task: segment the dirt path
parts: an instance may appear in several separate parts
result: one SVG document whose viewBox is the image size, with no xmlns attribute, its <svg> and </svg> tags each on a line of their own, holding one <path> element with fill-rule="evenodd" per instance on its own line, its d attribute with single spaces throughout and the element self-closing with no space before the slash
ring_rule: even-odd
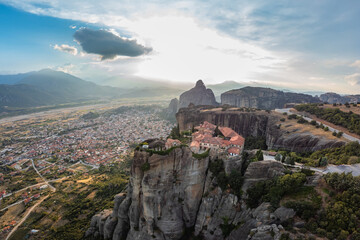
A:
<svg viewBox="0 0 360 240">
<path fill-rule="evenodd" d="M 24 216 L 19 222 L 12 230 L 7 236 L 5 240 L 11 239 L 10 238 L 11 236 L 19 227 L 28 217 L 34 209 L 42 203 L 45 199 L 49 197 L 49 195 L 47 195 L 38 202 L 28 210 L 28 211 Z"/>
</svg>

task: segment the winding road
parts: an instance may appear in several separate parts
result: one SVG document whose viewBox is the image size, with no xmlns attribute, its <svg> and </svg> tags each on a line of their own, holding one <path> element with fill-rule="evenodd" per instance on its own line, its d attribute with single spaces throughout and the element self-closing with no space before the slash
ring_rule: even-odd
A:
<svg viewBox="0 0 360 240">
<path fill-rule="evenodd" d="M 49 195 L 46 196 L 38 201 L 35 205 L 31 207 L 28 211 L 18 223 L 11 231 L 7 236 L 5 240 L 11 239 L 10 238 L 11 236 L 18 228 L 28 217 L 34 209 L 42 203 L 45 199 L 49 197 Z"/>
</svg>

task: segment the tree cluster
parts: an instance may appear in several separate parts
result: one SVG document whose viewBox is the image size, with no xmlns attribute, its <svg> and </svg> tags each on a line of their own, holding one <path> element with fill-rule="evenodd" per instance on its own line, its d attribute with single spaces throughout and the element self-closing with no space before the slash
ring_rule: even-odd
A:
<svg viewBox="0 0 360 240">
<path fill-rule="evenodd" d="M 304 111 L 314 115 L 319 118 L 340 126 L 344 127 L 350 131 L 351 132 L 358 134 L 360 134 L 360 115 L 354 113 L 350 111 L 351 112 L 344 112 L 337 108 L 322 108 L 320 107 L 316 104 L 303 104 L 295 106 L 295 109 L 299 111 Z"/>
</svg>

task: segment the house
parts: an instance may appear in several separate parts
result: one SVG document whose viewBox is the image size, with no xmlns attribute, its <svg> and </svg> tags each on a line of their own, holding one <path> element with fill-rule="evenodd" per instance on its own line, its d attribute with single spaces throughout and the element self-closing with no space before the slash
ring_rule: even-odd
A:
<svg viewBox="0 0 360 240">
<path fill-rule="evenodd" d="M 24 204 L 26 205 L 33 200 L 32 199 L 32 198 L 27 198 L 24 200 Z"/>
<path fill-rule="evenodd" d="M 168 149 L 172 147 L 179 146 L 181 145 L 181 142 L 179 140 L 175 139 L 168 138 L 165 144 L 165 148 Z"/>
<path fill-rule="evenodd" d="M 236 147 L 231 147 L 227 149 L 227 152 L 229 156 L 239 156 L 240 154 L 240 148 Z"/>
<path fill-rule="evenodd" d="M 37 195 L 36 193 L 33 197 L 33 198 L 38 199 L 40 196 L 39 192 Z"/>
<path fill-rule="evenodd" d="M 206 150 L 210 149 L 214 150 L 218 152 L 226 152 L 228 156 L 232 157 L 241 155 L 244 148 L 245 139 L 237 133 L 232 129 L 228 127 L 219 127 L 204 120 L 204 123 L 194 128 L 199 131 L 192 133 L 192 141 L 190 145 L 190 148 L 192 151 L 197 153 L 206 151 Z M 220 133 L 217 133 L 219 129 Z"/>
<path fill-rule="evenodd" d="M 2 190 L 1 192 L 0 190 L 0 198 L 4 197 L 6 194 L 6 190 Z"/>
<path fill-rule="evenodd" d="M 192 141 L 190 145 L 190 148 L 192 152 L 198 153 L 200 150 L 200 142 L 198 141 Z"/>
</svg>

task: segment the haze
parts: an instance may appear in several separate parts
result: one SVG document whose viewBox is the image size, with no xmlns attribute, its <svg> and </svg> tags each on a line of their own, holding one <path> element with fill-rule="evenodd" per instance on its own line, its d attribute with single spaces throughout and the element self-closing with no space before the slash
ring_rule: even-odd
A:
<svg viewBox="0 0 360 240">
<path fill-rule="evenodd" d="M 220 83 L 229 80 L 244 83 L 276 86 L 283 89 L 330 91 L 353 94 L 359 92 L 360 82 L 360 47 L 358 43 L 360 32 L 360 1 L 354 1 L 255 1 L 117 1 L 107 0 L 103 1 L 33 0 L 0 0 L 0 26 L 2 30 L 0 41 L 0 74 L 12 74 L 49 68 L 63 71 L 100 84 L 110 77 L 118 76 L 122 79 L 138 78 L 178 82 L 193 82 L 201 78 L 208 84 Z"/>
</svg>

